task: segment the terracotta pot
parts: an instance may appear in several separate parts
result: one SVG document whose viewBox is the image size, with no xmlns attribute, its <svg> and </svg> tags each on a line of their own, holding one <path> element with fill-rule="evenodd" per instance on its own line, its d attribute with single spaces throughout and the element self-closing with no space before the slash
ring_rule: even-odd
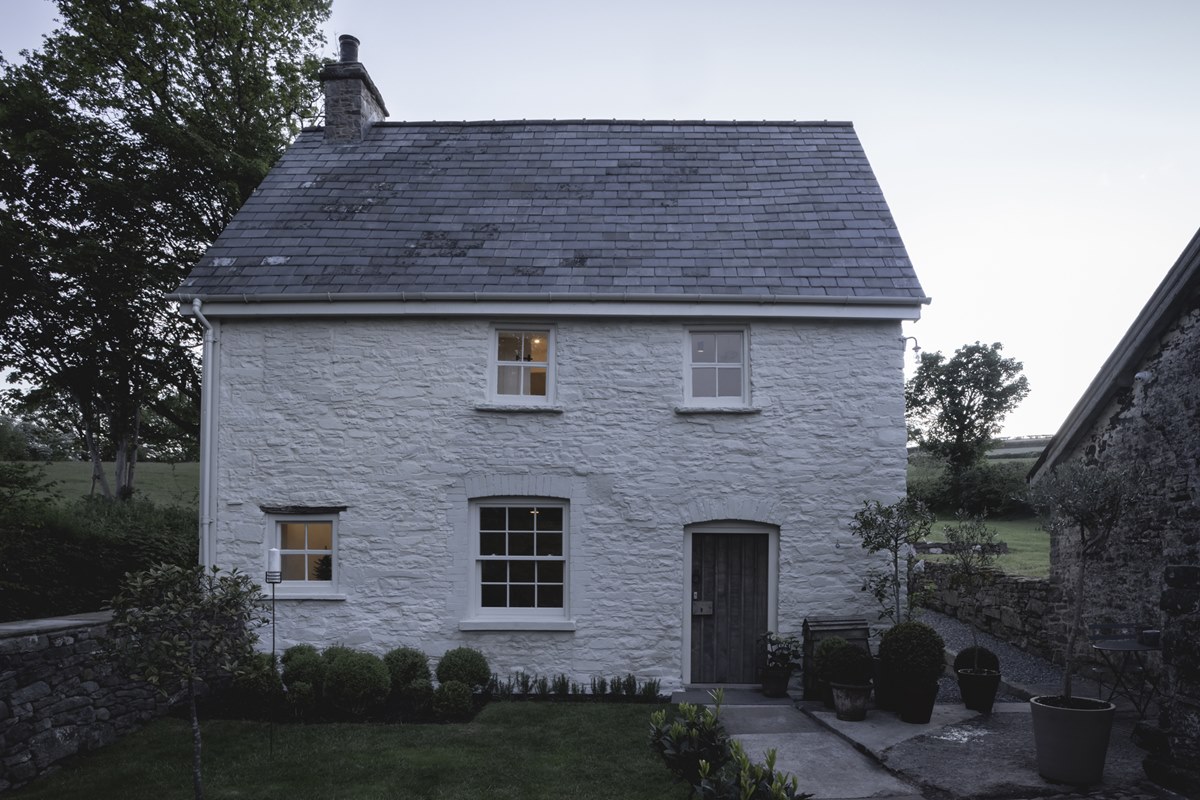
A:
<svg viewBox="0 0 1200 800">
<path fill-rule="evenodd" d="M 1099 783 L 1102 779 L 1108 744 L 1115 715 L 1115 707 L 1112 703 L 1084 698 L 1073 698 L 1069 701 L 1059 696 L 1039 696 L 1030 699 L 1039 774 L 1050 781 L 1080 786 Z"/>
<path fill-rule="evenodd" d="M 959 669 L 957 673 L 958 684 L 966 708 L 990 715 L 998 690 L 1001 676 L 999 671 L 987 669 L 974 670 L 970 669 Z"/>
<path fill-rule="evenodd" d="M 914 724 L 927 724 L 931 718 L 938 691 L 938 685 L 936 680 L 927 684 L 903 685 L 897 686 L 897 705 L 901 721 Z"/>
<path fill-rule="evenodd" d="M 861 721 L 866 718 L 867 708 L 871 690 L 871 685 L 842 684 L 834 682 L 831 686 L 834 704 L 837 719 L 845 721 Z"/>
</svg>

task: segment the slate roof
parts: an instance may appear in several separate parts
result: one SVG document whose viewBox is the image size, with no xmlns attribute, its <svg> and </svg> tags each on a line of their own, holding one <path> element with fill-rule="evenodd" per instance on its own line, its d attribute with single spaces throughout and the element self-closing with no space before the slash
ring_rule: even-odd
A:
<svg viewBox="0 0 1200 800">
<path fill-rule="evenodd" d="M 174 295 L 181 298 L 308 299 L 414 296 L 650 296 L 656 299 L 854 300 L 912 305 L 926 301 L 889 210 L 851 123 L 731 122 L 525 121 L 518 122 L 378 123 L 359 144 L 327 145 L 319 128 L 303 131 Z"/>
</svg>

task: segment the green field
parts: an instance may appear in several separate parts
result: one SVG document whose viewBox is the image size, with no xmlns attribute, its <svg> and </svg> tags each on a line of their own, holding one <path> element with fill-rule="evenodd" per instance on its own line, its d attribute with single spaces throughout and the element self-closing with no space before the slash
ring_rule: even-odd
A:
<svg viewBox="0 0 1200 800">
<path fill-rule="evenodd" d="M 135 495 L 149 499 L 159 505 L 195 505 L 198 499 L 199 479 L 199 465 L 195 462 L 174 464 L 145 462 L 136 465 L 134 479 Z M 54 490 L 62 500 L 70 500 L 93 493 L 90 463 L 77 461 L 43 464 L 48 478 L 55 482 Z M 113 463 L 104 463 L 105 473 L 111 484 L 113 473 Z M 94 493 L 101 494 L 98 485 Z"/>
<path fill-rule="evenodd" d="M 1044 578 L 1049 576 L 1049 561 L 1050 537 L 1041 527 L 1040 521 L 1035 518 L 1009 520 L 989 520 L 988 525 L 997 531 L 997 540 L 1007 543 L 1010 552 L 998 557 L 996 566 L 1003 571 L 1010 574 Z M 942 532 L 945 525 L 954 520 L 945 518 L 938 520 L 930 537 L 931 541 L 944 541 Z M 941 556 L 927 556 L 932 560 L 939 560 L 947 557 Z"/>
</svg>

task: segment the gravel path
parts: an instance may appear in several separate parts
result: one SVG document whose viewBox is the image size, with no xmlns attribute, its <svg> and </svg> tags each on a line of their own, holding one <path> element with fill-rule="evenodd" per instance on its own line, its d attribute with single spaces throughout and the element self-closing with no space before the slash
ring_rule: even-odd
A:
<svg viewBox="0 0 1200 800">
<path fill-rule="evenodd" d="M 997 654 L 1000 660 L 1002 677 L 1005 681 L 1026 686 L 1057 686 L 1061 683 L 1063 674 L 1061 669 L 1042 658 L 1027 653 L 1003 641 L 983 632 L 976 632 L 978 643 Z M 948 651 L 955 653 L 972 644 L 971 627 L 956 619 L 936 612 L 924 610 L 918 619 L 930 625 L 942 636 Z M 940 680 L 939 702 L 953 702 L 960 699 L 956 679 L 948 673 Z M 1017 701 L 1025 699 L 1004 694 L 1002 690 L 996 701 L 1005 702 Z"/>
</svg>

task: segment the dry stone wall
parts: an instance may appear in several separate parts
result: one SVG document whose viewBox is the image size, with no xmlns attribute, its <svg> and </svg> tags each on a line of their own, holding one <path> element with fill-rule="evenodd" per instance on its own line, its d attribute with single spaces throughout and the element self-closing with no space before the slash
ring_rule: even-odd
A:
<svg viewBox="0 0 1200 800">
<path fill-rule="evenodd" d="M 114 672 L 98 650 L 111 615 L 103 612 L 66 617 L 0 624 L 0 791 L 23 785 L 47 771 L 63 758 L 107 744 L 167 710 L 167 705 L 153 689 L 143 684 L 134 684 Z"/>
<path fill-rule="evenodd" d="M 1147 501 L 1113 533 L 1101 556 L 1089 564 L 1083 600 L 1085 619 L 1091 622 L 1134 622 L 1162 630 L 1163 658 L 1153 660 L 1163 688 L 1162 716 L 1158 721 L 1159 735 L 1148 740 L 1156 750 L 1147 761 L 1147 770 L 1156 780 L 1200 795 L 1200 654 L 1200 522 L 1200 357 L 1200 298 L 1193 297 L 1192 304 L 1163 336 L 1154 351 L 1137 367 L 1137 375 L 1105 412 L 1076 455 L 1085 459 L 1144 465 Z M 1056 537 L 1051 549 L 1052 583 L 1068 594 L 1079 556 L 1068 537 Z M 1047 624 L 1051 641 L 1065 641 L 1067 605 L 1054 604 Z"/>
</svg>

